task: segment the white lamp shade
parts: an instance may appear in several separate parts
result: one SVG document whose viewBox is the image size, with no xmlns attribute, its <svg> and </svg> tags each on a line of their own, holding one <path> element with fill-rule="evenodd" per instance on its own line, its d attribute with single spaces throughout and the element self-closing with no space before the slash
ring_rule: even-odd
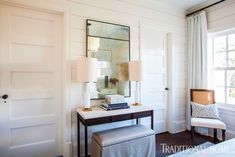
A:
<svg viewBox="0 0 235 157">
<path fill-rule="evenodd" d="M 80 82 L 96 82 L 97 80 L 97 60 L 96 58 L 92 58 L 80 57 L 77 61 L 77 81 Z"/>
<path fill-rule="evenodd" d="M 143 79 L 142 64 L 142 62 L 140 61 L 130 61 L 129 64 L 129 80 L 132 81 L 142 81 Z"/>
<path fill-rule="evenodd" d="M 130 80 L 129 79 L 129 67 L 128 69 L 129 65 L 128 63 L 121 63 L 119 66 L 119 80 L 126 81 Z"/>
</svg>

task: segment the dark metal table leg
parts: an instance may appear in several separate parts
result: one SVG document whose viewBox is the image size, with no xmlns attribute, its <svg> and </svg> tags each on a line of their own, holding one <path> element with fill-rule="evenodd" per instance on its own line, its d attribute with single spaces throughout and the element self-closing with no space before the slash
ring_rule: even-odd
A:
<svg viewBox="0 0 235 157">
<path fill-rule="evenodd" d="M 77 156 L 80 157 L 80 123 L 79 116 L 77 113 Z"/>
<path fill-rule="evenodd" d="M 217 129 L 214 129 L 214 143 L 217 143 Z"/>
<path fill-rule="evenodd" d="M 136 124 L 139 124 L 139 118 L 136 119 Z"/>
<path fill-rule="evenodd" d="M 87 126 L 84 126 L 85 130 L 85 157 L 88 157 L 88 139 Z"/>
<path fill-rule="evenodd" d="M 152 111 L 151 114 L 151 129 L 154 129 L 154 114 L 153 116 L 154 112 L 153 114 L 154 111 Z"/>
</svg>

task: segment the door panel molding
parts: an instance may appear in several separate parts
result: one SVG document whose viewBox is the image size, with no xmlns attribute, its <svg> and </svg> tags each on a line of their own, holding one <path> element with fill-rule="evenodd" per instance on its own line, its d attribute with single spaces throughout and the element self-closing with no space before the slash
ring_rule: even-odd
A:
<svg viewBox="0 0 235 157">
<path fill-rule="evenodd" d="M 62 121 L 63 97 L 62 93 L 64 77 L 62 77 L 63 69 L 63 64 L 62 35 L 62 16 L 55 14 L 42 12 L 37 10 L 1 5 L 0 6 L 0 21 L 0 41 L 2 41 L 0 48 L 1 56 L 4 61 L 1 65 L 1 74 L 0 78 L 2 90 L 9 95 L 7 102 L 0 106 L 1 109 L 5 114 L 1 123 L 1 137 L 4 147 L 0 152 L 0 156 L 8 157 L 21 156 L 27 157 L 33 154 L 44 156 L 57 156 L 62 154 L 62 136 L 63 138 Z M 16 42 L 19 45 L 24 45 L 24 47 L 14 47 Z M 28 61 L 32 58 L 34 61 Z M 34 46 L 32 50 L 32 45 Z"/>
<path fill-rule="evenodd" d="M 145 105 L 149 105 L 154 106 L 154 126 L 155 133 L 167 132 L 167 102 L 168 104 L 167 96 L 167 92 L 165 89 L 167 86 L 167 51 L 166 47 L 167 41 L 166 35 L 167 36 L 166 32 L 159 31 L 153 27 L 149 27 L 145 25 L 140 25 L 140 41 L 141 55 L 140 57 L 143 62 L 144 78 L 141 85 L 141 103 Z M 147 120 L 143 120 L 143 123 L 147 125 L 148 124 Z M 151 96 L 145 96 L 147 95 L 153 95 Z"/>
</svg>

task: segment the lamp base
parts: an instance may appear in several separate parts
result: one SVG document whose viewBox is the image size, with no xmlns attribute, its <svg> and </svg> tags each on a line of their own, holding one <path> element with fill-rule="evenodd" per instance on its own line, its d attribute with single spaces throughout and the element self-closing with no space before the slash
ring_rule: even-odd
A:
<svg viewBox="0 0 235 157">
<path fill-rule="evenodd" d="M 92 111 L 92 109 L 90 108 L 83 108 L 83 111 L 86 112 Z"/>
<path fill-rule="evenodd" d="M 142 106 L 142 104 L 138 103 L 135 103 L 131 105 L 135 106 Z"/>
</svg>

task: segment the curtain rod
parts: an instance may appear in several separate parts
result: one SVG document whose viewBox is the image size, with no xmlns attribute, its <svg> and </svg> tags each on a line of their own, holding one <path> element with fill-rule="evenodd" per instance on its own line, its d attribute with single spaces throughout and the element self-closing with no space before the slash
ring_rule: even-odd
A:
<svg viewBox="0 0 235 157">
<path fill-rule="evenodd" d="M 213 3 L 207 6 L 193 12 L 186 15 L 187 16 L 189 16 L 201 11 L 213 6 L 223 2 L 227 0 L 221 0 L 215 3 Z"/>
</svg>

